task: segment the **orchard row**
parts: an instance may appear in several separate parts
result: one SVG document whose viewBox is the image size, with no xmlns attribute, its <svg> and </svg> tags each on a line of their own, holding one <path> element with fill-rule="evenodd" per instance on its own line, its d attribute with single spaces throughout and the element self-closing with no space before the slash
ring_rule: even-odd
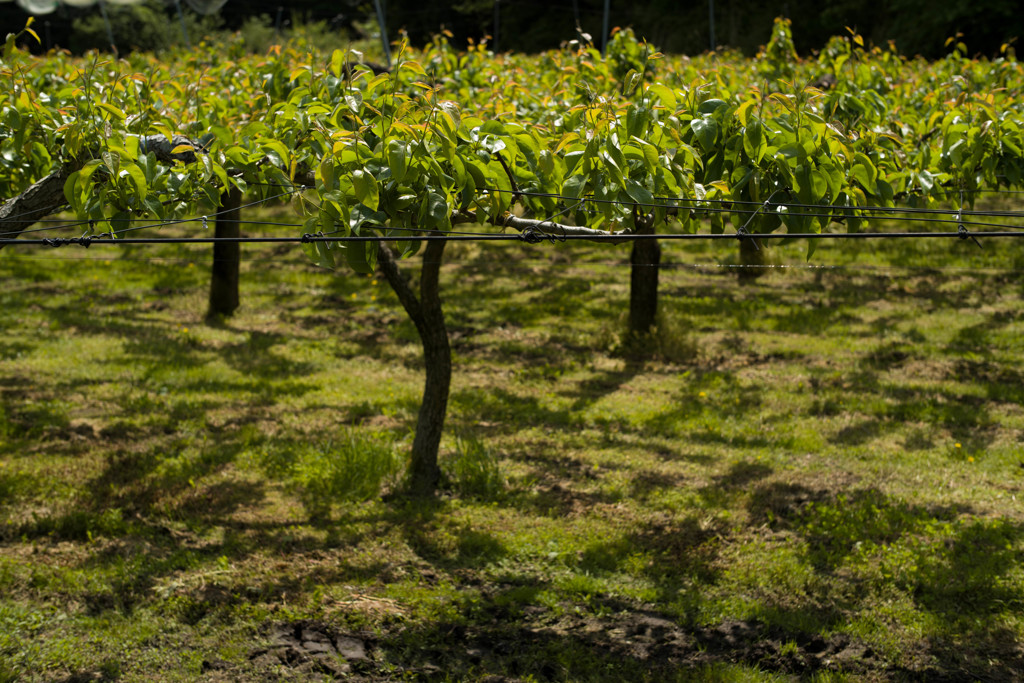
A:
<svg viewBox="0 0 1024 683">
<path fill-rule="evenodd" d="M 796 58 L 785 20 L 779 20 L 765 53 L 751 61 L 726 53 L 693 57 L 665 57 L 624 30 L 612 37 L 605 58 L 591 45 L 575 42 L 541 55 L 493 54 L 480 46 L 457 52 L 442 34 L 421 51 L 399 46 L 393 70 L 384 73 L 362 65 L 357 52 L 316 55 L 293 44 L 259 57 L 226 58 L 215 44 L 159 59 L 137 53 L 120 60 L 97 54 L 78 59 L 56 52 L 40 59 L 21 53 L 8 38 L 0 78 L 0 197 L 14 198 L 48 175 L 58 174 L 68 206 L 97 233 L 123 229 L 138 220 L 161 220 L 220 205 L 220 195 L 233 186 L 258 199 L 297 187 L 310 232 L 401 235 L 420 230 L 449 230 L 454 220 L 502 225 L 509 212 L 604 230 L 635 230 L 638 217 L 694 232 L 705 218 L 714 232 L 743 225 L 752 231 L 820 232 L 834 221 L 843 229 L 858 230 L 862 208 L 928 204 L 973 197 L 976 190 L 1021 186 L 1024 175 L 1024 75 L 1011 50 L 992 62 L 966 59 L 957 45 L 945 60 L 930 63 L 864 44 L 858 35 L 833 38 L 815 61 Z M 373 265 L 365 245 L 349 247 L 348 261 L 359 270 Z M 154 149 L 153 140 L 174 141 L 173 158 Z M 322 247 L 316 257 L 331 262 L 338 252 Z M 751 219 L 751 212 L 767 200 L 772 204 Z"/>
</svg>

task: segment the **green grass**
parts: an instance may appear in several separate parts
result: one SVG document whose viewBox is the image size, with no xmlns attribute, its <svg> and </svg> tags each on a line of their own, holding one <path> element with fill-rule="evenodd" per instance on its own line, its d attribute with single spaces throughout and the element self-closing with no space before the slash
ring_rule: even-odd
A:
<svg viewBox="0 0 1024 683">
<path fill-rule="evenodd" d="M 598 245 L 448 245 L 441 286 L 456 361 L 437 502 L 416 505 L 395 496 L 414 428 L 423 376 L 416 334 L 383 279 L 318 271 L 296 249 L 246 247 L 241 311 L 217 324 L 204 322 L 209 253 L 187 247 L 0 250 L 0 507 L 0 680 L 321 680 L 323 671 L 259 659 L 278 623 L 314 623 L 365 641 L 371 659 L 353 670 L 375 680 L 704 681 L 1012 680 L 1024 665 L 1024 377 L 1023 254 L 1015 243 L 989 240 L 982 251 L 969 242 L 823 243 L 808 267 L 799 244 L 770 249 L 779 266 L 750 286 L 737 285 L 735 245 L 666 243 L 661 285 L 662 322 L 645 347 L 622 332 L 629 276 L 627 248 Z"/>
</svg>

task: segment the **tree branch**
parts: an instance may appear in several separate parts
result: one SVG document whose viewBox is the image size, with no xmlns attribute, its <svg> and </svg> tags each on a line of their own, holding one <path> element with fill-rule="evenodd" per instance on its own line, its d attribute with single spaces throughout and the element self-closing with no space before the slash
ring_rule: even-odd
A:
<svg viewBox="0 0 1024 683">
<path fill-rule="evenodd" d="M 378 264 L 389 284 L 395 292 L 407 313 L 419 330 L 423 322 L 423 314 L 420 302 L 410 284 L 404 277 L 390 248 L 386 244 L 380 243 L 378 253 Z"/>
<path fill-rule="evenodd" d="M 0 205 L 0 239 L 14 239 L 40 219 L 58 212 L 67 203 L 63 190 L 68 177 L 83 166 L 88 158 L 73 160 L 29 186 L 23 192 Z M 176 162 L 191 163 L 196 161 L 196 150 L 203 151 L 200 145 L 183 135 L 173 135 L 170 141 L 163 135 L 140 136 L 140 149 L 143 153 L 152 152 L 161 163 L 172 164 Z M 172 152 L 183 145 L 193 149 Z"/>
<path fill-rule="evenodd" d="M 556 238 L 567 236 L 589 238 L 595 238 L 603 242 L 619 243 L 629 241 L 629 236 L 634 234 L 634 230 L 628 228 L 617 231 L 608 231 L 579 226 L 566 225 L 548 220 L 541 220 L 521 218 L 509 213 L 500 221 L 491 221 L 494 226 L 512 228 L 522 233 L 533 232 Z M 453 212 L 451 220 L 453 225 L 480 222 L 475 212 Z"/>
<path fill-rule="evenodd" d="M 34 183 L 17 196 L 3 203 L 0 207 L 0 239 L 14 239 L 37 221 L 56 212 L 67 203 L 63 191 L 66 180 L 81 164 L 68 164 Z M 0 250 L 5 245 L 0 244 Z"/>
</svg>

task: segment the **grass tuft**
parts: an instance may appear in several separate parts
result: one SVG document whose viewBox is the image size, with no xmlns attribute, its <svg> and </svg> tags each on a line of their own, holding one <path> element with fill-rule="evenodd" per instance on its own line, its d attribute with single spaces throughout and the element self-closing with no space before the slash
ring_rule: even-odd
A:
<svg viewBox="0 0 1024 683">
<path fill-rule="evenodd" d="M 483 500 L 496 500 L 506 491 L 507 481 L 496 456 L 481 440 L 473 436 L 460 436 L 456 438 L 454 450 L 442 458 L 440 463 L 443 478 L 442 487 L 455 491 L 461 496 Z"/>
<path fill-rule="evenodd" d="M 290 489 L 295 492 L 313 518 L 327 515 L 333 505 L 376 498 L 398 482 L 404 470 L 405 459 L 401 448 L 390 434 L 346 428 L 335 438 L 310 444 L 294 443 L 272 443 L 263 447 L 256 458 L 268 475 L 285 478 Z"/>
</svg>

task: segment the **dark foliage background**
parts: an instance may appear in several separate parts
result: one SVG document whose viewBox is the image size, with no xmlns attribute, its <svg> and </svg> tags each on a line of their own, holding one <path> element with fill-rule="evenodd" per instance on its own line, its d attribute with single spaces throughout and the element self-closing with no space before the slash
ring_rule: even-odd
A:
<svg viewBox="0 0 1024 683">
<path fill-rule="evenodd" d="M 854 28 L 875 44 L 885 45 L 892 40 L 901 53 L 935 58 L 944 55 L 946 38 L 960 34 L 971 54 L 998 55 L 1001 45 L 1024 32 L 1024 16 L 1015 0 L 840 0 L 825 2 L 818 0 L 712 0 L 694 3 L 660 0 L 631 2 L 611 1 L 610 26 L 628 27 L 665 52 L 697 54 L 711 48 L 710 13 L 714 9 L 715 45 L 736 48 L 751 56 L 767 41 L 774 16 L 789 16 L 797 49 L 803 57 L 822 47 L 830 35 L 845 34 L 845 27 Z M 601 45 L 604 0 L 464 0 L 448 3 L 430 3 L 419 0 L 382 0 L 392 40 L 404 29 L 415 43 L 422 43 L 444 26 L 453 33 L 457 44 L 494 34 L 498 19 L 497 46 L 500 50 L 539 51 L 575 37 L 577 24 Z M 321 20 L 329 30 L 358 35 L 358 26 L 376 27 L 375 3 L 362 0 L 294 0 L 284 5 L 278 0 L 229 1 L 218 16 L 202 18 L 191 14 L 188 23 L 193 30 L 238 29 L 248 18 L 263 16 L 270 27 Z M 114 28 L 158 49 L 182 37 L 173 2 L 154 0 L 147 6 L 127 8 L 107 5 Z M 102 26 L 97 6 L 83 10 L 64 7 L 39 19 L 36 28 L 44 42 L 78 51 L 97 46 L 93 36 Z M 5 33 L 22 27 L 27 16 L 14 2 L 0 3 L 0 17 Z M 132 42 L 118 47 L 122 50 L 140 46 Z M 159 26 L 150 26 L 157 16 Z"/>
</svg>

